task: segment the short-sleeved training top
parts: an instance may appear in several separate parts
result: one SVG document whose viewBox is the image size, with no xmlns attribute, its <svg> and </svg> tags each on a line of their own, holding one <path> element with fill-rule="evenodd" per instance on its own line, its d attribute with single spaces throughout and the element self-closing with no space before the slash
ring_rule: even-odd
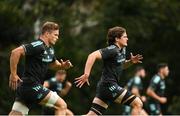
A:
<svg viewBox="0 0 180 116">
<path fill-rule="evenodd" d="M 155 77 L 154 75 L 150 82 L 149 88 L 153 89 L 156 94 L 161 97 L 164 97 L 165 93 L 166 85 L 165 84 L 165 80 L 160 77 L 160 76 L 156 74 Z M 151 100 L 151 97 L 150 98 Z"/>
<path fill-rule="evenodd" d="M 119 79 L 123 69 L 123 63 L 125 62 L 126 58 L 126 48 L 124 48 L 120 49 L 118 46 L 114 45 L 111 45 L 107 47 L 99 50 L 102 56 L 103 62 L 103 69 L 101 79 L 100 81 L 103 82 L 114 82 L 118 83 Z"/>
<path fill-rule="evenodd" d="M 127 86 L 128 90 L 131 91 L 133 87 L 135 87 L 139 90 L 140 94 L 142 94 L 143 88 L 143 86 L 141 78 L 139 76 L 135 76 L 129 80 L 126 86 Z"/>
<path fill-rule="evenodd" d="M 48 80 L 47 81 L 49 84 L 49 89 L 55 92 L 59 93 L 63 88 L 63 84 L 62 83 L 57 81 L 56 78 L 57 77 L 53 77 Z"/>
<path fill-rule="evenodd" d="M 22 78 L 23 82 L 23 83 L 38 84 L 42 84 L 44 82 L 44 78 L 48 68 L 48 64 L 54 62 L 56 59 L 54 54 L 54 50 L 53 47 L 47 47 L 44 42 L 40 39 L 34 41 L 29 44 L 26 44 L 22 45 L 24 49 L 25 53 L 25 70 Z"/>
</svg>

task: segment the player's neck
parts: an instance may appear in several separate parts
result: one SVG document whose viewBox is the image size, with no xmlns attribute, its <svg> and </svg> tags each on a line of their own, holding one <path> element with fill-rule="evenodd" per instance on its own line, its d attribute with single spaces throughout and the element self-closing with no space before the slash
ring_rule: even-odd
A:
<svg viewBox="0 0 180 116">
<path fill-rule="evenodd" d="M 114 43 L 117 47 L 121 49 L 122 48 L 124 48 L 117 43 Z"/>
<path fill-rule="evenodd" d="M 163 80 L 165 78 L 164 75 L 159 72 L 158 74 Z"/>
<path fill-rule="evenodd" d="M 42 35 L 40 35 L 40 38 L 46 45 L 47 46 L 49 47 L 50 46 L 47 38 Z"/>
</svg>

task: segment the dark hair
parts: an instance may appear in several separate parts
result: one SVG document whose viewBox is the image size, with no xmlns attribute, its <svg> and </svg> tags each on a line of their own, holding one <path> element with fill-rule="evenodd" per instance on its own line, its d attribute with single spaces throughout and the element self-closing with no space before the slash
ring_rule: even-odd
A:
<svg viewBox="0 0 180 116">
<path fill-rule="evenodd" d="M 144 70 L 144 67 L 142 66 L 137 66 L 135 69 L 135 73 L 139 72 L 140 70 Z"/>
<path fill-rule="evenodd" d="M 59 25 L 57 23 L 53 22 L 45 22 L 42 27 L 41 32 L 42 30 L 42 34 L 44 34 L 46 32 L 50 32 L 55 30 L 59 30 Z"/>
<path fill-rule="evenodd" d="M 166 63 L 159 63 L 157 66 L 157 70 L 159 73 L 160 69 L 167 67 L 169 65 Z"/>
<path fill-rule="evenodd" d="M 126 30 L 125 28 L 116 26 L 117 27 L 110 28 L 108 31 L 107 37 L 107 41 L 108 45 L 111 45 L 115 43 L 115 38 L 120 38 L 123 34 L 124 32 L 125 34 Z"/>
<path fill-rule="evenodd" d="M 59 70 L 56 72 L 56 76 L 58 74 L 63 75 L 61 74 L 66 74 L 66 71 L 64 70 Z"/>
</svg>

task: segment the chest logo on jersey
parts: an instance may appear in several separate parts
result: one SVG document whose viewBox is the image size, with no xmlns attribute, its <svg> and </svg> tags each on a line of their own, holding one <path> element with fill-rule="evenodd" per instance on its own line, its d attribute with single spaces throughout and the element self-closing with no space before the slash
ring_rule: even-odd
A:
<svg viewBox="0 0 180 116">
<path fill-rule="evenodd" d="M 125 55 L 121 53 L 118 53 L 117 59 L 117 63 L 120 63 L 125 61 L 126 59 L 125 60 Z"/>
<path fill-rule="evenodd" d="M 160 83 L 160 88 L 163 89 L 165 89 L 165 83 L 163 82 Z"/>
<path fill-rule="evenodd" d="M 51 54 L 50 52 L 49 54 L 47 50 L 45 50 L 43 54 L 43 56 L 42 61 L 48 63 L 53 61 L 53 58 L 51 53 L 52 53 L 53 52 L 54 54 L 54 51 L 51 51 L 50 49 Z"/>
</svg>

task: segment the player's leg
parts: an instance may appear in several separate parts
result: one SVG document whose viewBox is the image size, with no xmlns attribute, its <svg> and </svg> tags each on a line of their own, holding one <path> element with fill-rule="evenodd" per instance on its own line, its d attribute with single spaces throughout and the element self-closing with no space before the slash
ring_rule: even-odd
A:
<svg viewBox="0 0 180 116">
<path fill-rule="evenodd" d="M 89 115 L 102 115 L 108 107 L 108 104 L 107 104 L 100 99 L 96 97 L 94 98 L 90 111 L 86 114 Z"/>
<path fill-rule="evenodd" d="M 58 96 L 56 92 L 51 92 L 53 91 L 49 92 L 43 100 L 40 100 L 42 101 L 38 104 L 43 105 L 44 105 L 48 107 L 52 107 L 55 108 L 55 115 L 65 115 L 65 113 L 66 115 L 67 105 L 63 99 Z"/>
<path fill-rule="evenodd" d="M 14 115 L 20 116 L 27 115 L 29 111 L 29 109 L 26 105 L 19 101 L 15 101 L 12 108 L 11 113 L 10 111 L 9 116 L 16 116 Z"/>
<path fill-rule="evenodd" d="M 139 97 L 136 97 L 131 103 L 130 105 L 132 106 L 132 110 L 131 114 L 134 115 L 143 115 L 143 113 L 144 113 L 142 108 L 143 106 L 143 104 Z"/>
<path fill-rule="evenodd" d="M 68 109 L 66 111 L 66 115 L 69 116 L 73 116 L 74 115 L 72 111 Z"/>
<path fill-rule="evenodd" d="M 162 115 L 161 108 L 160 109 L 160 104 L 154 103 L 149 103 L 149 111 L 150 115 Z"/>
<path fill-rule="evenodd" d="M 116 88 L 120 88 L 115 90 L 118 91 L 116 92 L 120 94 L 119 95 L 115 100 L 114 102 L 121 104 L 124 104 L 132 106 L 132 115 L 140 115 L 141 113 L 143 104 L 141 100 L 139 99 L 141 98 L 136 97 L 136 96 L 131 94 L 130 92 L 125 89 L 119 89 L 121 88 L 119 87 Z"/>
</svg>

